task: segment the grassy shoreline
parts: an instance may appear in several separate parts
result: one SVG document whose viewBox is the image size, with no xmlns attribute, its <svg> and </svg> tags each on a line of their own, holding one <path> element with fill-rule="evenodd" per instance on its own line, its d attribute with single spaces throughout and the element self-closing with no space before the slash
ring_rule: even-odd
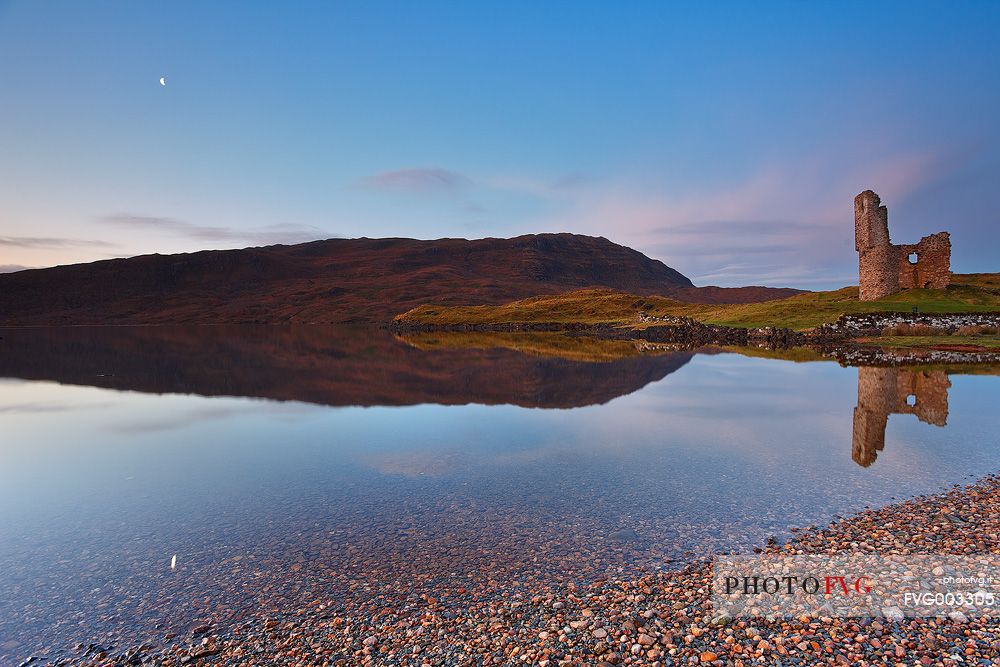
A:
<svg viewBox="0 0 1000 667">
<path fill-rule="evenodd" d="M 873 338 L 862 338 L 857 341 L 864 344 L 893 348 L 918 348 L 951 351 L 1000 351 L 1000 336 L 992 335 L 983 335 L 967 336 L 963 335 L 895 336 L 890 335 Z"/>
<path fill-rule="evenodd" d="M 955 275 L 955 283 L 943 290 L 916 289 L 906 290 L 877 301 L 867 302 L 858 300 L 858 287 L 848 287 L 829 292 L 809 292 L 778 300 L 748 304 L 690 304 L 659 296 L 640 296 L 604 289 L 589 289 L 555 295 L 539 296 L 499 305 L 449 306 L 423 305 L 396 316 L 391 326 L 401 330 L 446 331 L 490 331 L 499 332 L 577 330 L 641 332 L 651 328 L 689 323 L 727 328 L 731 330 L 769 328 L 790 330 L 802 334 L 833 323 L 843 316 L 886 313 L 942 315 L 947 314 L 1000 314 L 1000 274 Z M 1000 351 L 1000 338 L 995 331 L 920 332 L 900 335 L 887 330 L 881 338 L 857 339 L 860 343 L 907 349 L 917 349 L 992 352 Z"/>
<path fill-rule="evenodd" d="M 657 296 L 640 296 L 604 289 L 589 289 L 555 295 L 532 297 L 500 305 L 450 306 L 422 305 L 396 316 L 394 322 L 415 325 L 570 323 L 642 327 L 656 320 L 652 318 L 690 318 L 702 323 L 738 327 L 781 327 L 800 331 L 831 323 L 844 314 L 890 312 L 910 313 L 916 308 L 920 313 L 972 313 L 1000 311 L 1000 274 L 955 275 L 955 282 L 945 290 L 916 289 L 903 291 L 877 301 L 859 301 L 857 286 L 826 292 L 808 292 L 783 299 L 749 304 L 691 304 Z"/>
</svg>

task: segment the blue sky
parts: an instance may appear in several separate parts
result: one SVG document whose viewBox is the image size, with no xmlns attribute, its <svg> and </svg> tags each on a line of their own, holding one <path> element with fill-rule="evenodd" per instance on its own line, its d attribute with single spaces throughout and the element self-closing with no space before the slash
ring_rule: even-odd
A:
<svg viewBox="0 0 1000 667">
<path fill-rule="evenodd" d="M 856 282 L 852 197 L 868 187 L 888 204 L 893 241 L 912 242 L 933 231 L 951 230 L 957 271 L 1000 270 L 1000 128 L 1000 3 L 822 3 L 392 2 L 0 2 L 0 267 L 40 266 L 144 253 L 234 247 L 339 236 L 484 237 L 558 230 L 601 235 L 658 257 L 701 284 L 759 284 L 825 288 Z"/>
</svg>

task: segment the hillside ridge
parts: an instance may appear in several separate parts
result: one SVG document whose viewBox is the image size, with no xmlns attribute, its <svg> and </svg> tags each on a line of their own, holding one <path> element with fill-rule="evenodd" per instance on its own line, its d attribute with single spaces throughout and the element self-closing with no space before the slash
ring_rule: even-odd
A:
<svg viewBox="0 0 1000 667">
<path fill-rule="evenodd" d="M 277 323 L 380 323 L 419 304 L 431 302 L 447 305 L 496 304 L 540 294 L 555 294 L 591 287 L 602 287 L 640 294 L 666 294 L 687 302 L 701 298 L 702 292 L 687 277 L 662 262 L 602 237 L 560 233 L 527 235 L 510 238 L 416 240 L 403 238 L 330 239 L 297 244 L 164 255 L 156 254 L 0 274 L 0 325 L 168 324 Z M 785 297 L 798 291 L 767 288 L 709 288 L 702 293 L 711 302 L 752 302 Z"/>
</svg>

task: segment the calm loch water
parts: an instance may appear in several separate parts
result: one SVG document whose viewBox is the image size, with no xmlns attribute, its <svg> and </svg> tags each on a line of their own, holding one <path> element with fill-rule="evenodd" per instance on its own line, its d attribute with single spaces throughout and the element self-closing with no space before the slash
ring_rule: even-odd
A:
<svg viewBox="0 0 1000 667">
<path fill-rule="evenodd" d="M 538 357 L 503 349 L 420 349 L 381 332 L 317 328 L 199 328 L 28 330 L 0 333 L 0 664 L 31 654 L 50 656 L 78 641 L 114 641 L 124 633 L 138 641 L 208 622 L 220 625 L 317 595 L 345 608 L 404 582 L 414 593 L 476 586 L 495 591 L 669 567 L 720 550 L 746 549 L 869 506 L 939 490 L 1000 469 L 996 408 L 1000 401 L 1000 376 L 931 370 L 844 368 L 832 362 L 799 363 L 722 353 L 678 352 L 601 361 Z"/>
</svg>

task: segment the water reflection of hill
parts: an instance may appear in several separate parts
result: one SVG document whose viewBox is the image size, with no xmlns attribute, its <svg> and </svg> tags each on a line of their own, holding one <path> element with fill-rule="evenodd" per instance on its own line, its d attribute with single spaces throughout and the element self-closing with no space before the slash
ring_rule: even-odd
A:
<svg viewBox="0 0 1000 667">
<path fill-rule="evenodd" d="M 528 407 L 566 408 L 600 404 L 635 391 L 681 368 L 694 354 L 690 352 L 620 355 L 595 350 L 589 359 L 528 355 L 507 348 L 422 350 L 395 340 L 383 331 L 315 326 L 205 326 L 201 327 L 103 327 L 10 329 L 0 331 L 0 376 L 154 393 L 190 393 L 211 396 L 237 396 L 300 401 L 337 406 L 409 405 L 423 403 L 454 404 L 511 404 Z"/>
</svg>

